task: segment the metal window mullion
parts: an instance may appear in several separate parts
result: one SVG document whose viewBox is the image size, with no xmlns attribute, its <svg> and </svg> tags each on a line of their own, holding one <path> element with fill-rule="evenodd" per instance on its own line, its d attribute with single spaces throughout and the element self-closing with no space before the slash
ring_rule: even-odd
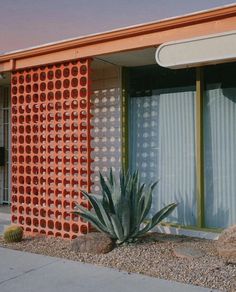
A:
<svg viewBox="0 0 236 292">
<path fill-rule="evenodd" d="M 204 143 L 203 139 L 204 135 L 203 131 L 203 107 L 204 89 L 203 68 L 199 66 L 196 70 L 196 181 L 197 187 L 196 185 L 197 203 L 197 226 L 201 228 L 205 227 L 205 209 L 204 202 L 205 204 L 204 193 Z"/>
</svg>

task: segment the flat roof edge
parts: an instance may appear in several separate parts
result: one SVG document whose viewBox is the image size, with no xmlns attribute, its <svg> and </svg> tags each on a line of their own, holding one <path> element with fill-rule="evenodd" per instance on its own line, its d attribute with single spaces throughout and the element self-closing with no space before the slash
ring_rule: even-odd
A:
<svg viewBox="0 0 236 292">
<path fill-rule="evenodd" d="M 26 57 L 39 55 L 71 48 L 79 46 L 87 45 L 91 43 L 96 43 L 116 39 L 128 37 L 144 33 L 150 33 L 153 31 L 160 29 L 168 29 L 172 26 L 174 27 L 184 25 L 191 23 L 200 22 L 206 21 L 212 18 L 225 18 L 232 14 L 236 14 L 236 4 L 230 4 L 214 8 L 195 12 L 174 17 L 162 19 L 158 21 L 154 21 L 141 24 L 129 26 L 107 31 L 82 36 L 53 42 L 18 50 L 6 52 L 0 55 L 0 63 L 6 61 L 23 58 Z"/>
</svg>

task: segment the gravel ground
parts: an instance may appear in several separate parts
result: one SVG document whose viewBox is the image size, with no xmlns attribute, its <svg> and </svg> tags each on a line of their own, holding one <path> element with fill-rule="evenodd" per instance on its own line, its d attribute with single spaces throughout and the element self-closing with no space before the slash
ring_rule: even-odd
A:
<svg viewBox="0 0 236 292">
<path fill-rule="evenodd" d="M 76 253 L 70 250 L 70 242 L 57 238 L 48 238 L 42 237 L 26 238 L 20 243 L 16 243 L 6 244 L 1 236 L 0 238 L 0 246 L 29 252 L 57 257 L 104 266 L 111 267 L 130 272 L 138 273 L 160 278 L 206 287 L 219 289 L 223 291 L 236 291 L 236 266 L 229 263 L 225 263 L 222 259 L 218 258 L 214 241 L 152 233 L 147 237 L 134 244 L 126 245 L 116 248 L 108 254 L 99 255 L 84 253 Z M 186 246 L 193 247 L 203 251 L 204 256 L 199 258 L 191 259 L 178 258 L 173 255 L 173 248 L 177 247 Z"/>
</svg>

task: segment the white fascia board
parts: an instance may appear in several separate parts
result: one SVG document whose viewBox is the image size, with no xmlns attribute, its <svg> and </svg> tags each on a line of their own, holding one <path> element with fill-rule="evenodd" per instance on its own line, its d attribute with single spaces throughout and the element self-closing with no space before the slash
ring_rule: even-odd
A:
<svg viewBox="0 0 236 292">
<path fill-rule="evenodd" d="M 236 60 L 236 31 L 232 31 L 223 33 L 211 35 L 177 41 L 165 43 L 160 46 L 156 51 L 155 57 L 158 64 L 163 67 L 176 69 L 181 68 L 194 67 L 206 65 L 227 62 Z"/>
</svg>

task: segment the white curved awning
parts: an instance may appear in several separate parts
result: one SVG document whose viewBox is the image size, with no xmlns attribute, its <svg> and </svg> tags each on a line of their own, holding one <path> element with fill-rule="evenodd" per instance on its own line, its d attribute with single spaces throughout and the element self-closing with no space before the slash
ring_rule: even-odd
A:
<svg viewBox="0 0 236 292">
<path fill-rule="evenodd" d="M 236 61 L 236 31 L 233 31 L 225 33 L 211 35 L 195 38 L 172 42 L 162 44 L 156 51 L 156 61 L 160 66 L 170 68 L 184 68 L 189 67 L 200 66 L 210 64 L 214 64 L 232 61 Z"/>
</svg>

